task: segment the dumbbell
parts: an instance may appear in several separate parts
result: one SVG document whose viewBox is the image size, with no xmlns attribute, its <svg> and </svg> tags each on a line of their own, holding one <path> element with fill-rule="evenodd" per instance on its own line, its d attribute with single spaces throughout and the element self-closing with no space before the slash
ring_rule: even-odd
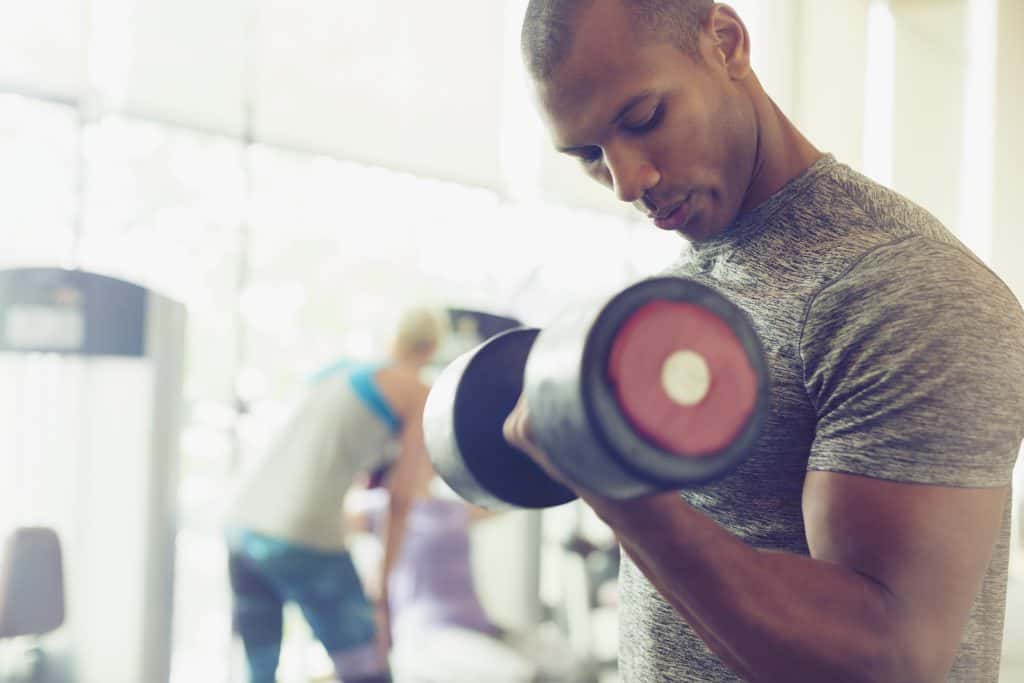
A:
<svg viewBox="0 0 1024 683">
<path fill-rule="evenodd" d="M 573 491 L 552 479 L 525 454 L 505 442 L 502 425 L 525 388 L 532 438 L 566 479 L 607 497 L 622 499 L 703 484 L 723 476 L 748 457 L 769 411 L 769 377 L 762 346 L 745 313 L 716 291 L 689 278 L 662 277 L 643 281 L 608 298 L 568 311 L 544 329 L 520 328 L 499 334 L 454 360 L 439 374 L 428 396 L 423 419 L 425 443 L 436 471 L 455 492 L 470 502 L 492 509 L 553 507 L 575 499 Z"/>
</svg>

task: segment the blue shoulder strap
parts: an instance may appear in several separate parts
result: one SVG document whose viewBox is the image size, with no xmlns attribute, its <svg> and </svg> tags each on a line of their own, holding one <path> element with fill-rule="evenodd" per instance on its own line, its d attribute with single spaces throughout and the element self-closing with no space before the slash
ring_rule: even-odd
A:
<svg viewBox="0 0 1024 683">
<path fill-rule="evenodd" d="M 347 359 L 342 359 L 319 370 L 310 377 L 310 383 L 315 384 L 340 374 L 347 374 L 353 391 L 364 403 L 373 412 L 382 419 L 392 432 L 397 433 L 401 428 L 401 420 L 394 412 L 379 390 L 374 379 L 375 372 L 383 366 L 379 364 L 363 363 Z"/>
<path fill-rule="evenodd" d="M 398 433 L 401 429 L 401 421 L 380 392 L 373 377 L 380 366 L 366 365 L 349 370 L 349 376 L 350 384 L 355 392 L 366 405 L 386 423 L 393 433 Z"/>
</svg>

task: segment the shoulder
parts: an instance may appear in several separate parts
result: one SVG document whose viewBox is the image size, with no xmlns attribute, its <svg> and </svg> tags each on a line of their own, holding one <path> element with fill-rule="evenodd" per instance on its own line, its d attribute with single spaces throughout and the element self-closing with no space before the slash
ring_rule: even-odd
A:
<svg viewBox="0 0 1024 683">
<path fill-rule="evenodd" d="M 380 392 L 392 408 L 402 419 L 415 415 L 422 410 L 423 405 L 429 392 L 429 388 L 416 373 L 402 368 L 392 367 L 386 367 L 378 370 L 375 376 L 376 383 Z"/>
<path fill-rule="evenodd" d="M 885 323 L 895 325 L 913 323 L 918 330 L 936 330 L 951 326 L 961 329 L 970 324 L 972 333 L 1018 338 L 1024 324 L 1024 314 L 1018 301 L 1006 285 L 976 257 L 960 245 L 921 236 L 914 236 L 883 244 L 865 252 L 836 277 L 823 285 L 808 303 L 806 338 L 831 334 L 838 327 L 856 327 L 858 323 L 873 325 Z"/>
<path fill-rule="evenodd" d="M 868 251 L 842 274 L 821 288 L 808 302 L 800 338 L 800 348 L 807 383 L 825 389 L 836 370 L 844 369 L 863 377 L 892 377 L 900 369 L 914 368 L 901 376 L 909 383 L 924 374 L 958 375 L 1014 393 L 1010 384 L 1024 382 L 1024 312 L 1012 292 L 991 270 L 962 246 L 916 236 Z"/>
<path fill-rule="evenodd" d="M 807 383 L 822 390 L 833 386 L 838 370 L 864 379 L 920 382 L 924 376 L 969 378 L 975 386 L 999 387 L 1015 396 L 1014 386 L 1024 382 L 1024 312 L 1010 289 L 983 263 L 962 246 L 923 237 L 912 237 L 881 246 L 868 252 L 837 277 L 824 285 L 808 303 L 799 344 Z"/>
</svg>

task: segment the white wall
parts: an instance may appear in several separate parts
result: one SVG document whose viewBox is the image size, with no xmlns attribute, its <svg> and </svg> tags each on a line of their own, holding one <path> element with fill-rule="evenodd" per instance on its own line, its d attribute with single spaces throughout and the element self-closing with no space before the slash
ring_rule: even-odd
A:
<svg viewBox="0 0 1024 683">
<path fill-rule="evenodd" d="M 999 14 L 999 33 L 997 59 L 996 134 L 993 215 L 994 220 L 992 265 L 1014 290 L 1018 298 L 1024 300 L 1024 222 L 1022 218 L 1021 197 L 1024 186 L 1024 131 L 1020 128 L 1024 117 L 1024 46 L 1019 37 L 1024 24 L 1024 3 L 1019 0 L 1001 0 Z"/>
<path fill-rule="evenodd" d="M 795 17 L 796 39 L 790 48 L 794 50 L 793 103 L 791 117 L 812 143 L 856 168 L 861 168 L 864 127 L 865 76 L 867 62 L 867 32 L 868 0 L 799 0 Z"/>
<path fill-rule="evenodd" d="M 939 218 L 949 229 L 957 230 L 965 83 L 967 61 L 966 40 L 967 3 L 963 0 L 942 0 L 926 2 L 911 0 L 894 0 L 891 4 L 895 27 L 895 76 L 893 142 L 893 187 L 925 207 Z"/>
</svg>

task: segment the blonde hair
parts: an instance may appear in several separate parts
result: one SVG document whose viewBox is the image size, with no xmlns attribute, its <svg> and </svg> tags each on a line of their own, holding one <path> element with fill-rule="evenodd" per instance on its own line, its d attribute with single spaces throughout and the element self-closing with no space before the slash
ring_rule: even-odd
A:
<svg viewBox="0 0 1024 683">
<path fill-rule="evenodd" d="M 395 332 L 392 349 L 394 356 L 399 359 L 404 359 L 429 356 L 439 347 L 448 326 L 440 311 L 430 308 L 414 308 L 406 311 L 401 315 Z"/>
</svg>

